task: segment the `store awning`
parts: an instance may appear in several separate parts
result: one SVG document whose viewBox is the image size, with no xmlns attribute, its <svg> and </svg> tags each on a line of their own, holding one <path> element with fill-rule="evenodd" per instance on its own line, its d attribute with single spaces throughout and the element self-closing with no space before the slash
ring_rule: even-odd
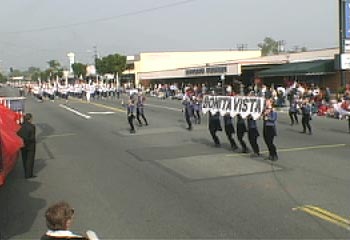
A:
<svg viewBox="0 0 350 240">
<path fill-rule="evenodd" d="M 307 62 L 302 62 L 285 64 L 274 67 L 270 69 L 261 71 L 258 73 L 258 77 L 279 77 L 298 76 L 319 75 L 323 75 L 330 74 L 335 72 L 334 64 L 334 60 L 315 60 L 317 61 Z"/>
</svg>

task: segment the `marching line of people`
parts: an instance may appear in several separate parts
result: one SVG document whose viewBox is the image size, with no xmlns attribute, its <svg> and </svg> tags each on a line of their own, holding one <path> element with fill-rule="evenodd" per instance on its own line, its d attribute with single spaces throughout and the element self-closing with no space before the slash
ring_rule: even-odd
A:
<svg viewBox="0 0 350 240">
<path fill-rule="evenodd" d="M 80 99 L 84 99 L 88 102 L 96 99 L 119 99 L 121 90 L 115 86 L 115 84 L 96 83 L 94 82 L 85 83 L 69 84 L 67 85 L 54 82 L 53 84 L 46 83 L 38 85 L 34 85 L 30 87 L 27 91 L 29 95 L 32 94 L 41 102 L 45 99 L 53 101 L 57 98 L 65 99 L 67 103 L 69 97 L 74 97 Z"/>
<path fill-rule="evenodd" d="M 228 113 L 223 116 L 223 120 L 225 133 L 230 144 L 232 150 L 235 151 L 239 148 L 234 139 L 233 134 L 236 133 L 236 136 L 241 147 L 241 153 L 249 153 L 250 151 L 244 139 L 245 134 L 248 133 L 248 138 L 250 145 L 252 149 L 251 157 L 261 157 L 260 149 L 257 140 L 260 135 L 258 129 L 256 119 L 255 121 L 250 114 L 245 121 L 240 114 L 236 114 L 236 130 L 234 126 L 235 119 Z M 271 107 L 267 107 L 265 111 L 262 116 L 263 122 L 263 137 L 268 149 L 269 155 L 265 158 L 266 160 L 277 161 L 278 157 L 276 147 L 274 143 L 274 139 L 277 134 L 276 126 L 277 118 L 277 112 Z M 208 128 L 213 140 L 216 147 L 220 147 L 221 145 L 219 137 L 216 135 L 218 131 L 222 131 L 220 113 L 218 112 L 214 113 L 208 112 L 209 121 Z"/>
<path fill-rule="evenodd" d="M 249 142 L 253 152 L 250 156 L 253 157 L 261 157 L 260 150 L 257 140 L 260 135 L 258 129 L 256 120 L 250 115 L 244 120 L 240 114 L 236 114 L 236 129 L 235 126 L 235 119 L 228 113 L 223 116 L 224 129 L 232 150 L 235 151 L 239 148 L 233 136 L 235 133 L 241 148 L 241 153 L 249 153 L 250 151 L 244 139 L 245 134 L 247 133 Z M 269 102 L 262 116 L 263 122 L 263 136 L 269 152 L 269 155 L 265 158 L 266 160 L 277 161 L 278 157 L 276 147 L 274 143 L 274 139 L 277 134 L 276 126 L 277 120 L 277 112 L 272 107 L 272 102 Z M 199 91 L 192 91 L 189 89 L 186 93 L 182 101 L 184 116 L 189 130 L 193 130 L 192 122 L 199 124 L 201 123 L 203 93 Z M 217 132 L 223 130 L 221 126 L 221 117 L 219 112 L 214 113 L 210 112 L 208 114 L 208 124 L 209 132 L 213 140 L 215 147 L 220 147 L 221 145 L 219 137 L 217 136 Z"/>
</svg>

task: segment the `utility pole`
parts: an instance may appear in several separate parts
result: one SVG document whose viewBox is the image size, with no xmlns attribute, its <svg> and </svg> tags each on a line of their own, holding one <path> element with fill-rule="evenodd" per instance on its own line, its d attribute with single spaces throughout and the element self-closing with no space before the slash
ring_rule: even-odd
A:
<svg viewBox="0 0 350 240">
<path fill-rule="evenodd" d="M 240 43 L 241 44 L 237 44 L 237 47 L 238 51 L 243 51 L 247 49 L 248 48 L 248 44 Z"/>
<path fill-rule="evenodd" d="M 342 63 L 343 59 L 342 55 L 345 53 L 345 49 L 344 44 L 345 38 L 344 29 L 345 31 L 344 24 L 344 18 L 345 14 L 344 7 L 344 2 L 343 0 L 339 0 L 339 52 L 340 64 L 341 86 L 345 86 L 346 84 L 346 77 L 344 69 L 342 69 Z"/>
<path fill-rule="evenodd" d="M 97 45 L 93 46 L 94 52 L 94 60 L 96 61 L 97 58 L 98 60 L 98 55 L 97 46 L 95 46 Z"/>
<path fill-rule="evenodd" d="M 96 76 L 97 83 L 99 81 L 99 77 L 98 76 L 96 64 L 98 58 L 98 54 L 97 47 L 96 44 L 94 47 L 93 45 L 94 53 L 94 61 L 93 65 L 95 66 Z"/>
</svg>

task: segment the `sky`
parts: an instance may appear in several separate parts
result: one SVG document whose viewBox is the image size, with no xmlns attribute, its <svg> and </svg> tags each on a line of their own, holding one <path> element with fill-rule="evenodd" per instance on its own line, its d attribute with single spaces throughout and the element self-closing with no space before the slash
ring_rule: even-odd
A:
<svg viewBox="0 0 350 240">
<path fill-rule="evenodd" d="M 48 67 L 47 62 L 52 59 L 57 60 L 64 66 L 69 66 L 67 52 L 75 52 L 77 61 L 86 64 L 93 63 L 95 47 L 100 57 L 116 53 L 127 55 L 133 55 L 143 52 L 176 51 L 199 51 L 236 49 L 238 44 L 247 44 L 248 49 L 258 49 L 257 45 L 267 37 L 285 41 L 287 50 L 296 46 L 306 47 L 308 50 L 338 47 L 338 1 L 334 0 L 58 0 L 0 0 L 0 71 L 7 72 L 10 67 L 17 69 L 24 70 L 31 66 L 39 67 L 43 70 Z"/>
</svg>

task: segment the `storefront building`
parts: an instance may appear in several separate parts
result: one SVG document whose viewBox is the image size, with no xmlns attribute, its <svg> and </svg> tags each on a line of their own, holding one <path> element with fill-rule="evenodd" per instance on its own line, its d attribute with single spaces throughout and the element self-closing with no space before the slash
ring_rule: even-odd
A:
<svg viewBox="0 0 350 240">
<path fill-rule="evenodd" d="M 329 87 L 333 90 L 337 89 L 341 86 L 340 74 L 335 65 L 335 60 L 336 56 L 339 52 L 338 48 L 326 49 L 296 53 L 285 53 L 277 55 L 267 56 L 262 57 L 260 51 L 253 50 L 237 51 L 218 51 L 196 52 L 172 52 L 150 53 L 142 53 L 135 57 L 132 57 L 128 59 L 129 68 L 123 73 L 127 75 L 133 75 L 135 86 L 148 86 L 154 84 L 188 84 L 186 83 L 199 84 L 204 83 L 208 85 L 215 85 L 219 82 L 227 84 L 241 83 L 245 85 L 250 85 L 254 83 L 254 79 L 258 77 L 266 84 L 282 85 L 287 81 L 294 81 L 317 84 L 321 87 Z"/>
<path fill-rule="evenodd" d="M 210 79 L 214 77 L 214 76 L 219 77 L 224 74 L 230 76 L 240 75 L 240 70 L 238 64 L 232 64 L 228 65 L 222 63 L 234 61 L 240 59 L 247 59 L 261 57 L 261 50 L 247 50 L 243 51 L 229 50 L 227 51 L 210 51 L 188 52 L 165 52 L 141 53 L 134 57 L 128 57 L 128 67 L 124 74 L 134 74 L 135 84 L 137 86 L 150 84 L 150 82 L 155 83 L 167 81 L 170 83 L 173 81 L 178 82 L 185 81 L 195 81 L 202 77 Z"/>
</svg>

